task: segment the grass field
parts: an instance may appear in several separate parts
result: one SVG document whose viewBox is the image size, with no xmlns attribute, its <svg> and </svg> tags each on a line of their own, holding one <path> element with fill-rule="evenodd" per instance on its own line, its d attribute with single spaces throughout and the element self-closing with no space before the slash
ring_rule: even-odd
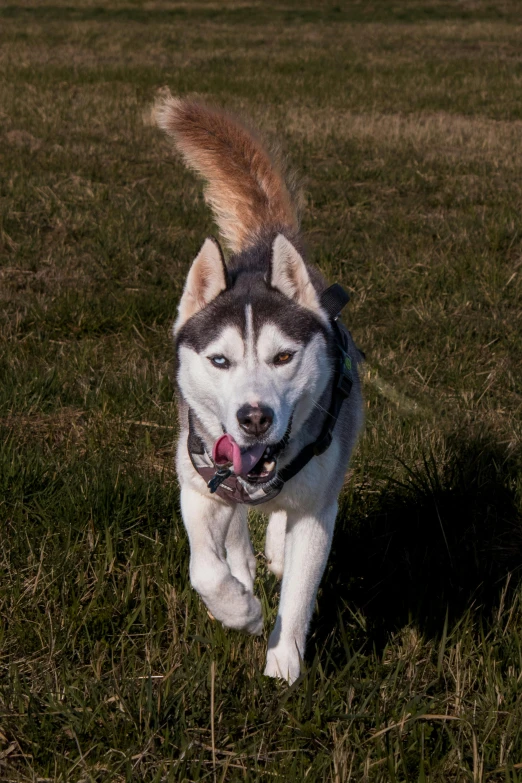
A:
<svg viewBox="0 0 522 783">
<path fill-rule="evenodd" d="M 522 782 L 522 283 L 522 5 L 516 0 L 369 0 L 365 2 L 224 2 L 5 0 L 0 12 L 0 781 L 276 781 L 502 783 Z M 249 115 L 270 136 L 278 139 L 302 178 L 306 198 L 303 220 L 312 259 L 353 294 L 345 320 L 366 352 L 365 387 L 367 422 L 345 491 L 330 563 L 320 592 L 307 655 L 307 673 L 291 688 L 261 676 L 267 638 L 249 639 L 212 622 L 188 581 L 188 548 L 180 517 L 172 454 L 176 423 L 169 330 L 188 266 L 212 225 L 198 182 L 174 159 L 146 116 L 156 90 L 167 84 L 174 93 L 196 92 Z M 251 519 L 267 629 L 275 618 L 279 586 L 263 563 L 263 518 Z"/>
</svg>

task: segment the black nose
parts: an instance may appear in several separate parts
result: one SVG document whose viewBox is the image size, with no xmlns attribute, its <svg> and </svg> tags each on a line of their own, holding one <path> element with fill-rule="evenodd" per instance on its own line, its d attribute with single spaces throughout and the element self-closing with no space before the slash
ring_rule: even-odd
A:
<svg viewBox="0 0 522 783">
<path fill-rule="evenodd" d="M 241 428 L 249 435 L 258 437 L 266 433 L 273 423 L 274 413 L 270 407 L 264 406 L 256 406 L 244 405 L 237 411 L 237 419 Z"/>
</svg>

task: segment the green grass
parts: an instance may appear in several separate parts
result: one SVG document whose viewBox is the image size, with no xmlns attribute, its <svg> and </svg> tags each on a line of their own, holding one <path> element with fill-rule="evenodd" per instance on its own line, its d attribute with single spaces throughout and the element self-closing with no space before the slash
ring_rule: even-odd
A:
<svg viewBox="0 0 522 783">
<path fill-rule="evenodd" d="M 522 9 L 516 0 L 317 2 L 39 2 L 29 0 L 0 9 L 0 781 L 313 781 L 391 783 L 515 783 L 522 780 L 522 339 L 521 334 L 522 204 Z M 212 225 L 199 185 L 168 152 L 166 143 L 144 119 L 158 87 L 168 84 L 173 92 L 197 92 L 249 115 L 267 134 L 279 140 L 303 180 L 306 198 L 303 220 L 312 259 L 353 293 L 346 319 L 368 358 L 365 371 L 366 423 L 342 501 L 332 554 L 318 599 L 303 679 L 290 688 L 262 677 L 266 638 L 249 639 L 212 622 L 188 581 L 188 546 L 179 514 L 173 452 L 176 423 L 169 330 L 189 264 Z M 251 528 L 259 563 L 256 590 L 263 600 L 267 630 L 274 621 L 279 587 L 262 560 L 264 520 L 256 514 Z"/>
</svg>

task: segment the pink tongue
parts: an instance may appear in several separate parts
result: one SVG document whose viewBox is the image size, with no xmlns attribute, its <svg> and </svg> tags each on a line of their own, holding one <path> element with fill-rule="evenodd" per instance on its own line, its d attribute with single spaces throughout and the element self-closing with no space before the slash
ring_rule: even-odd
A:
<svg viewBox="0 0 522 783">
<path fill-rule="evenodd" d="M 230 434 L 224 434 L 213 444 L 212 457 L 217 466 L 232 463 L 235 475 L 245 476 L 257 463 L 261 457 L 265 449 L 265 445 L 261 444 L 257 444 L 242 451 Z"/>
</svg>

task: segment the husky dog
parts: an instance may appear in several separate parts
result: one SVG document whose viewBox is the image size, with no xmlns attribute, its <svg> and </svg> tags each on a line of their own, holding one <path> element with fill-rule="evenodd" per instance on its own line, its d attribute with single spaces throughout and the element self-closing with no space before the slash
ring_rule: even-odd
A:
<svg viewBox="0 0 522 783">
<path fill-rule="evenodd" d="M 339 286 L 328 287 L 320 273 L 304 261 L 295 202 L 277 164 L 252 132 L 231 115 L 195 100 L 174 98 L 168 94 L 157 101 L 154 117 L 186 161 L 206 182 L 206 197 L 229 253 L 227 262 L 217 241 L 207 237 L 189 270 L 173 330 L 177 352 L 177 380 L 179 388 L 180 434 L 177 450 L 177 468 L 181 489 L 181 511 L 190 542 L 190 581 L 214 617 L 228 627 L 259 635 L 264 627 L 261 605 L 253 591 L 256 563 L 247 526 L 248 505 L 257 505 L 269 515 L 265 550 L 269 570 L 283 580 L 277 620 L 269 638 L 265 674 L 292 682 L 300 675 L 307 633 L 318 587 L 327 562 L 338 505 L 338 497 L 362 420 L 362 399 L 357 367 L 362 355 L 336 317 L 348 298 Z"/>
</svg>

